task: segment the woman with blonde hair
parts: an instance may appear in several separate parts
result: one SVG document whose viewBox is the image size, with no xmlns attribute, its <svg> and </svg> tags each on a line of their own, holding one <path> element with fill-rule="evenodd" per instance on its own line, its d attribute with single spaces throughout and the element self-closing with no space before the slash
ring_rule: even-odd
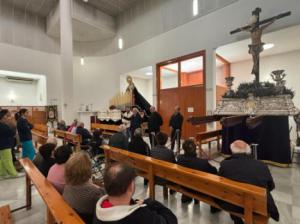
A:
<svg viewBox="0 0 300 224">
<path fill-rule="evenodd" d="M 74 153 L 66 163 L 65 168 L 65 178 L 66 184 L 64 188 L 63 197 L 68 204 L 77 212 L 86 223 L 92 223 L 93 218 L 97 201 L 104 195 L 104 190 L 96 185 L 92 183 L 91 177 L 92 175 L 92 168 L 91 161 L 89 155 L 85 152 L 81 151 L 81 152 Z"/>
</svg>

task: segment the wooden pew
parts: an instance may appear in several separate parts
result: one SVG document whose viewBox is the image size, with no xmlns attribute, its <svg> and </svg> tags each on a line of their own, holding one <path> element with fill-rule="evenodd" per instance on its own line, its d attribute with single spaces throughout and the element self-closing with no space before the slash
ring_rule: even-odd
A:
<svg viewBox="0 0 300 224">
<path fill-rule="evenodd" d="M 56 190 L 52 185 L 39 171 L 29 159 L 25 158 L 26 159 L 20 159 L 20 162 L 23 166 L 26 173 L 26 203 L 27 209 L 31 209 L 31 182 L 33 183 L 46 205 L 47 207 L 47 224 L 52 224 L 56 223 L 63 224 L 70 224 L 68 223 L 77 224 L 84 224 L 83 220 L 79 217 L 77 213 L 66 203 L 62 197 Z"/>
<path fill-rule="evenodd" d="M 111 161 L 116 161 L 123 162 L 137 169 L 138 170 L 138 174 L 149 180 L 150 197 L 155 200 L 155 190 L 154 177 L 161 177 L 173 183 L 172 185 L 168 185 L 169 188 L 185 194 L 218 208 L 221 208 L 215 203 L 215 199 L 219 199 L 244 208 L 244 214 L 231 213 L 245 219 L 246 224 L 265 224 L 268 222 L 267 203 L 267 198 L 266 189 L 259 187 L 234 181 L 215 175 L 183 167 L 176 164 L 166 162 L 149 157 L 133 153 L 123 150 L 106 146 L 104 147 L 107 164 Z M 197 192 L 196 194 L 183 189 L 188 188 Z"/>
<path fill-rule="evenodd" d="M 221 143 L 220 142 L 222 138 L 222 129 L 218 129 L 213 131 L 201 132 L 197 133 L 196 137 L 196 141 L 199 147 L 200 153 L 206 155 L 207 159 L 211 159 L 212 158 L 211 151 L 211 142 L 216 141 L 217 143 L 217 148 L 219 152 Z M 202 144 L 208 144 L 208 155 L 205 153 L 202 147 Z"/>
<path fill-rule="evenodd" d="M 119 132 L 119 125 L 114 125 L 104 124 L 96 123 L 92 123 L 91 126 L 91 130 L 99 129 L 103 130 L 103 134 L 106 135 L 110 136 L 118 132 Z"/>
<path fill-rule="evenodd" d="M 1 206 L 0 209 L 0 224 L 11 224 L 13 223 L 10 209 L 9 205 L 4 205 L 6 206 Z"/>
<path fill-rule="evenodd" d="M 54 137 L 61 138 L 63 140 L 63 144 L 70 143 L 74 145 L 75 145 L 76 151 L 80 151 L 80 145 L 82 141 L 81 136 L 76 134 L 72 134 L 72 133 L 56 129 L 55 129 L 53 133 L 54 133 Z"/>
<path fill-rule="evenodd" d="M 40 144 L 42 145 L 46 143 L 48 138 L 48 126 L 44 124 L 34 124 L 34 126 L 31 132 L 32 132 L 33 140 L 34 143 L 36 148 L 38 148 L 38 144 Z"/>
</svg>

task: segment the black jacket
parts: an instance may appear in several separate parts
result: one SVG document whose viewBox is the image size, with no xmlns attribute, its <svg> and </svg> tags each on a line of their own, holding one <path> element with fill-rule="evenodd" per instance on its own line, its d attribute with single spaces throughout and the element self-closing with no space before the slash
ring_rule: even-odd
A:
<svg viewBox="0 0 300 224">
<path fill-rule="evenodd" d="M 169 123 L 169 127 L 171 127 L 176 130 L 176 129 L 180 129 L 180 130 L 182 129 L 183 119 L 184 119 L 182 115 L 179 113 L 174 113 L 171 117 Z"/>
<path fill-rule="evenodd" d="M 15 130 L 7 125 L 7 124 L 0 122 L 0 150 L 6 149 L 10 149 L 14 146 L 14 142 Z"/>
<path fill-rule="evenodd" d="M 156 145 L 151 151 L 151 157 L 157 159 L 162 160 L 167 162 L 176 163 L 175 156 L 172 150 L 168 149 L 167 147 L 159 145 Z"/>
<path fill-rule="evenodd" d="M 109 140 L 109 144 L 110 146 L 126 150 L 128 149 L 128 138 L 121 132 L 117 132 L 119 133 L 116 133 L 112 136 L 111 136 Z"/>
<path fill-rule="evenodd" d="M 151 155 L 150 154 L 150 149 L 148 145 L 143 139 L 142 137 L 134 137 L 136 136 L 132 137 L 131 141 L 128 146 L 128 150 L 131 152 L 136 153 L 147 156 Z"/>
<path fill-rule="evenodd" d="M 153 158 L 165 161 L 167 162 L 176 163 L 175 156 L 172 150 L 171 150 L 164 146 L 158 145 L 152 149 L 150 153 L 152 158 Z M 163 178 L 157 177 L 155 179 L 155 184 L 164 186 L 165 185 L 169 182 Z"/>
<path fill-rule="evenodd" d="M 82 139 L 82 145 L 84 145 L 88 143 L 90 141 L 87 141 L 92 139 L 92 136 L 88 130 L 84 128 L 79 126 L 79 127 L 76 128 L 76 134 L 80 135 Z"/>
<path fill-rule="evenodd" d="M 47 177 L 49 170 L 55 163 L 54 159 L 52 158 L 47 159 L 49 160 L 45 160 L 42 155 L 38 152 L 35 157 L 33 161 L 34 164 L 42 174 L 46 177 Z"/>
<path fill-rule="evenodd" d="M 245 154 L 235 154 L 221 162 L 221 165 L 219 171 L 219 175 L 226 178 L 240 182 L 245 183 L 252 184 L 267 189 L 267 203 L 268 211 L 270 215 L 274 220 L 279 221 L 279 213 L 271 194 L 270 193 L 275 187 L 273 179 L 267 165 L 260 161 L 254 159 L 250 156 Z M 222 202 L 218 202 L 221 207 L 228 210 L 241 213 L 242 209 L 236 206 L 234 206 L 226 202 L 221 201 Z"/>
<path fill-rule="evenodd" d="M 104 208 L 101 208 L 101 204 L 102 197 L 97 204 L 96 209 L 96 216 L 94 220 L 94 224 L 177 224 L 178 222 L 176 217 L 169 208 L 166 207 L 159 202 L 149 199 L 145 200 L 143 204 L 139 206 L 137 205 L 125 206 L 121 209 L 117 206 L 109 208 L 111 212 L 110 212 Z M 113 216 L 117 214 L 120 218 L 116 220 L 116 217 Z M 108 221 L 100 221 L 104 219 Z"/>
<path fill-rule="evenodd" d="M 163 122 L 161 115 L 157 112 L 156 111 L 152 113 L 151 114 L 148 119 L 148 129 L 149 133 L 152 132 L 159 132 L 160 130 L 160 126 L 162 126 Z"/>
<path fill-rule="evenodd" d="M 179 155 L 177 158 L 177 164 L 185 167 L 201 171 L 213 174 L 217 174 L 217 169 L 213 166 L 209 164 L 208 160 L 204 159 L 197 158 L 195 155 L 195 157 L 183 155 Z"/>
<path fill-rule="evenodd" d="M 32 140 L 32 137 L 31 130 L 33 127 L 33 125 L 28 122 L 26 118 L 20 117 L 17 122 L 17 128 L 19 136 L 21 142 L 23 142 L 27 141 Z"/>
<path fill-rule="evenodd" d="M 133 115 L 131 116 L 130 125 L 130 130 L 133 131 L 138 128 L 141 128 L 142 120 L 142 119 L 139 113 L 135 114 L 137 115 Z"/>
</svg>

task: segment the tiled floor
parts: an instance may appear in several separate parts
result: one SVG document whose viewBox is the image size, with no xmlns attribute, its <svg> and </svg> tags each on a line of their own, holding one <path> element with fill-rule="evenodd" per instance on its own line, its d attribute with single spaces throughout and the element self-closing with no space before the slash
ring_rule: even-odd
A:
<svg viewBox="0 0 300 224">
<path fill-rule="evenodd" d="M 276 188 L 272 193 L 280 212 L 280 223 L 285 224 L 300 224 L 300 158 L 294 161 L 298 163 L 293 164 L 291 168 L 281 168 L 269 166 L 276 184 Z M 173 211 L 177 216 L 180 224 L 221 224 L 232 223 L 227 212 L 222 212 L 218 214 L 210 215 L 209 206 L 203 203 L 199 205 L 195 205 L 192 203 L 187 205 L 180 202 L 181 195 L 177 193 L 176 195 L 170 196 L 168 200 L 164 200 L 162 196 L 162 188 L 158 186 L 157 188 L 156 199 L 160 201 L 173 210 Z M 1 180 L 0 183 L 0 205 L 9 204 L 12 209 L 25 203 L 25 178 L 17 178 L 19 179 Z M 42 200 L 36 190 L 33 190 L 33 205 L 31 211 L 22 210 L 12 214 L 16 224 L 40 224 L 45 223 L 45 207 Z M 144 187 L 142 179 L 138 178 L 136 182 L 137 186 L 135 197 L 138 198 L 145 198 L 147 195 L 147 188 Z M 277 223 L 270 219 L 270 224 Z M 215 162 L 211 162 L 217 166 L 219 165 Z"/>
</svg>

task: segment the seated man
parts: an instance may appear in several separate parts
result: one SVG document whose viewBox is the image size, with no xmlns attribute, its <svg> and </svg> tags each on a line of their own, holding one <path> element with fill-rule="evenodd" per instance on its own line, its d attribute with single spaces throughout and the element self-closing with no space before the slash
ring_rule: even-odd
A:
<svg viewBox="0 0 300 224">
<path fill-rule="evenodd" d="M 196 149 L 196 145 L 193 140 L 187 140 L 183 143 L 182 147 L 184 151 L 184 154 L 177 157 L 177 164 L 181 165 L 182 166 L 201 171 L 213 174 L 217 174 L 217 169 L 209 163 L 207 159 L 201 159 L 197 157 Z M 184 195 L 183 194 L 181 199 L 182 203 L 191 202 L 193 198 L 190 198 Z M 199 201 L 195 201 L 196 204 Z"/>
<path fill-rule="evenodd" d="M 156 136 L 157 145 L 154 147 L 153 148 L 150 152 L 151 157 L 157 159 L 162 160 L 167 162 L 176 163 L 175 156 L 172 150 L 169 149 L 165 146 L 168 140 L 168 135 L 162 132 L 159 132 Z M 155 184 L 165 186 L 168 182 L 162 178 L 156 177 L 155 180 Z M 167 193 L 167 188 L 164 187 L 164 195 L 168 194 Z M 170 190 L 170 194 L 172 194 L 175 192 L 172 190 Z"/>
<path fill-rule="evenodd" d="M 149 146 L 143 139 L 142 134 L 142 130 L 141 128 L 137 128 L 134 133 L 134 136 L 132 137 L 128 147 L 128 151 L 140 154 L 147 156 L 151 155 L 150 154 L 150 150 Z"/>
<path fill-rule="evenodd" d="M 87 145 L 90 141 L 92 138 L 92 136 L 89 131 L 85 128 L 84 127 L 84 123 L 82 122 L 80 123 L 79 124 L 76 130 L 76 134 L 80 135 L 82 140 L 82 144 L 81 142 L 82 145 Z"/>
<path fill-rule="evenodd" d="M 139 200 L 133 200 L 132 197 L 135 191 L 135 182 L 136 174 L 134 169 L 123 164 L 115 163 L 110 167 L 108 168 L 104 176 L 104 183 L 105 189 L 108 195 L 103 196 L 97 203 L 96 208 L 96 216 L 94 220 L 94 224 L 103 224 L 108 223 L 121 224 L 132 224 L 136 223 L 143 224 L 177 224 L 177 219 L 170 209 L 167 208 L 158 202 L 147 198 L 145 201 Z"/>
<path fill-rule="evenodd" d="M 174 163 L 176 162 L 174 152 L 169 149 L 165 146 L 168 140 L 168 135 L 162 132 L 159 132 L 156 136 L 157 145 L 151 150 L 151 157 L 165 161 L 169 162 Z"/>
<path fill-rule="evenodd" d="M 110 146 L 126 150 L 128 149 L 128 139 L 125 132 L 126 130 L 126 126 L 124 125 L 120 125 L 119 128 L 119 132 L 114 134 L 109 140 L 109 144 Z"/>
<path fill-rule="evenodd" d="M 237 140 L 231 144 L 231 150 L 233 154 L 230 158 L 228 158 L 221 162 L 221 165 L 219 171 L 219 175 L 239 182 L 251 184 L 268 189 L 267 190 L 267 198 L 268 212 L 274 220 L 279 221 L 279 214 L 277 208 L 270 192 L 275 188 L 275 183 L 274 185 L 273 179 L 267 165 L 260 161 L 253 159 L 251 155 L 251 149 L 249 145 L 243 141 Z M 243 213 L 243 209 L 223 201 L 218 201 L 219 205 L 224 209 L 239 213 Z M 242 224 L 244 223 L 242 219 L 238 217 L 231 215 L 231 217 L 234 221 L 235 224 Z"/>
</svg>

